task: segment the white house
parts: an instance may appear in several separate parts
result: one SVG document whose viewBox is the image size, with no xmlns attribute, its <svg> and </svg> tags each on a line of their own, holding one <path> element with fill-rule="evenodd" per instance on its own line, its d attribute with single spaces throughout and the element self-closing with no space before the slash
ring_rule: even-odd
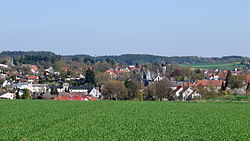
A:
<svg viewBox="0 0 250 141">
<path fill-rule="evenodd" d="M 21 83 L 19 84 L 14 84 L 13 86 L 21 90 L 26 89 L 30 90 L 32 93 L 46 93 L 50 91 L 49 86 L 48 84 L 35 84 L 25 83 Z"/>
<path fill-rule="evenodd" d="M 95 87 L 90 91 L 89 95 L 91 95 L 93 97 L 97 98 L 101 97 L 101 92 L 100 94 L 99 88 L 95 88 Z"/>
<path fill-rule="evenodd" d="M 0 64 L 0 67 L 7 68 L 8 68 L 8 65 L 2 64 Z"/>
<path fill-rule="evenodd" d="M 196 92 L 197 91 L 193 88 L 188 86 L 179 86 L 175 88 L 172 92 L 177 99 L 186 100 L 195 99 L 193 98 L 200 97 L 200 94 Z"/>
<path fill-rule="evenodd" d="M 162 79 L 164 78 L 159 75 L 157 75 L 154 79 L 153 81 L 159 81 L 164 80 Z"/>
<path fill-rule="evenodd" d="M 48 69 L 45 69 L 45 72 L 53 73 L 54 71 L 53 67 L 49 67 Z"/>
<path fill-rule="evenodd" d="M 6 85 L 11 85 L 11 83 L 6 80 L 5 80 L 3 84 L 1 85 L 4 87 L 8 86 Z"/>
<path fill-rule="evenodd" d="M 81 93 L 87 93 L 89 91 L 90 87 L 86 86 L 72 86 L 70 87 L 69 88 L 69 92 L 73 92 L 72 93 L 74 92 Z"/>
<path fill-rule="evenodd" d="M 7 93 L 2 95 L 1 94 L 0 99 L 14 99 L 15 98 L 15 94 L 13 93 Z"/>
</svg>

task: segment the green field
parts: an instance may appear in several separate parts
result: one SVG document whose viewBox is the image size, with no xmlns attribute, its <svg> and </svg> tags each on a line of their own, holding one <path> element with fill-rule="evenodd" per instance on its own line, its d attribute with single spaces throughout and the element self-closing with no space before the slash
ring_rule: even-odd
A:
<svg viewBox="0 0 250 141">
<path fill-rule="evenodd" d="M 151 101 L 147 102 L 131 101 L 97 101 L 93 102 L 71 101 L 40 101 L 10 100 L 0 100 L 0 140 L 3 141 L 17 140 L 21 141 L 28 140 L 86 140 L 173 140 L 250 140 L 250 103 L 230 102 L 232 103 L 210 103 L 206 102 L 202 103 L 188 102 L 157 102 Z"/>
<path fill-rule="evenodd" d="M 186 66 L 190 67 L 194 69 L 220 69 L 227 70 L 231 70 L 235 68 L 241 68 L 245 66 L 246 65 L 243 65 L 235 63 L 228 63 L 226 64 L 178 64 L 181 66 Z"/>
</svg>

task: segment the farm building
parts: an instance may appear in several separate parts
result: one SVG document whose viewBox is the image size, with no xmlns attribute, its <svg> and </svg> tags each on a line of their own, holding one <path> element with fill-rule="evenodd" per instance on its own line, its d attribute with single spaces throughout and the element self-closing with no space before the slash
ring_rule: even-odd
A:
<svg viewBox="0 0 250 141">
<path fill-rule="evenodd" d="M 1 94 L 0 99 L 14 99 L 15 98 L 15 94 L 13 93 L 6 93 L 2 95 Z"/>
</svg>

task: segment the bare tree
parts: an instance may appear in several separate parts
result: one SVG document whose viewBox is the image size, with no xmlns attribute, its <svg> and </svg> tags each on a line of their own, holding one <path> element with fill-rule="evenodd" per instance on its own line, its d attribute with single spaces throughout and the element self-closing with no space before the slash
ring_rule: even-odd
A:
<svg viewBox="0 0 250 141">
<path fill-rule="evenodd" d="M 166 98 L 166 99 L 170 100 L 168 99 L 172 99 L 171 92 L 171 88 L 172 84 L 169 80 L 165 79 L 162 80 L 155 83 L 155 93 L 158 99 L 159 100 L 161 101 Z"/>
</svg>

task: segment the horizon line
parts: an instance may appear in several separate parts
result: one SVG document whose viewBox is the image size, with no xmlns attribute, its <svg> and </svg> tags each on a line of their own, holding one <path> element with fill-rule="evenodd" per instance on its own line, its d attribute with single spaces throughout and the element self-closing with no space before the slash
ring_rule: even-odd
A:
<svg viewBox="0 0 250 141">
<path fill-rule="evenodd" d="M 53 53 L 57 55 L 64 56 L 84 56 L 84 55 L 92 57 L 97 57 L 110 56 L 114 56 L 131 55 L 147 55 L 151 56 L 166 57 L 192 57 L 209 58 L 218 58 L 234 56 L 239 57 L 245 57 L 250 58 L 249 56 L 239 55 L 227 55 L 217 56 L 213 56 L 207 57 L 209 56 L 204 57 L 206 56 L 190 55 L 176 55 L 170 56 L 157 54 L 143 53 L 131 53 L 115 54 L 98 55 L 97 54 L 93 55 L 89 54 L 63 54 L 57 53 L 53 51 L 45 50 L 3 50 L 5 51 L 0 51 L 0 53 L 7 52 L 49 52 Z"/>
</svg>

